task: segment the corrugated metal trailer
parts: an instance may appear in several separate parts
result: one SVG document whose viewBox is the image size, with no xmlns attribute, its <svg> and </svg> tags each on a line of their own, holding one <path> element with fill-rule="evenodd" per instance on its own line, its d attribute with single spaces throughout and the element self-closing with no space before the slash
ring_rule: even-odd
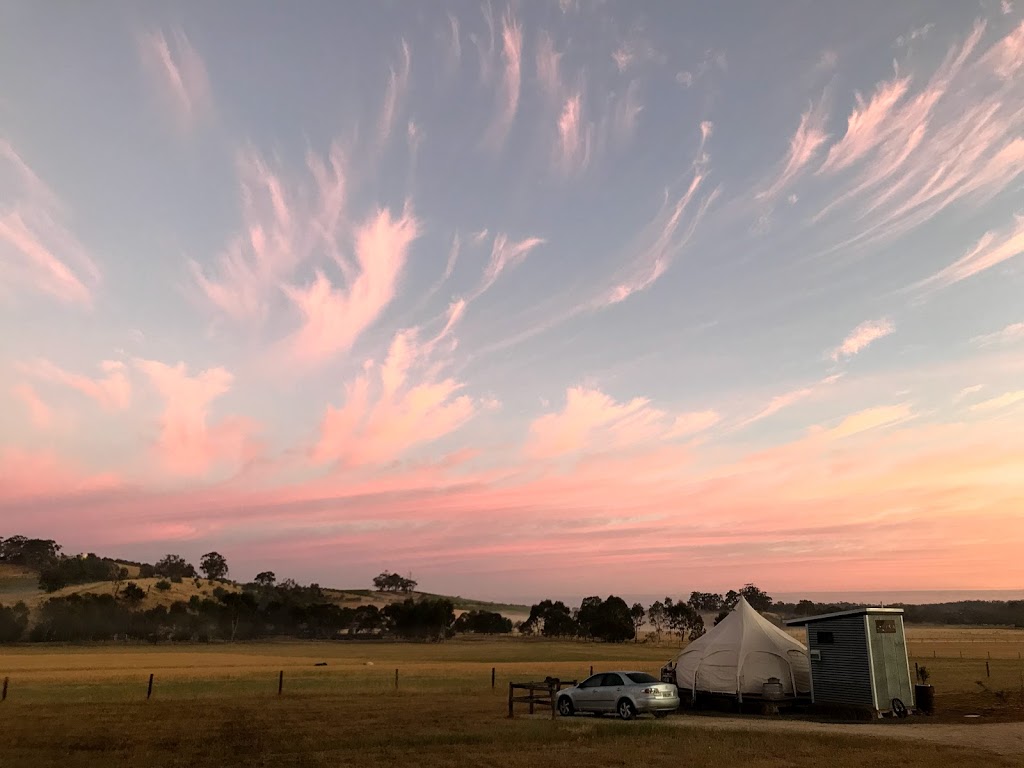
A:
<svg viewBox="0 0 1024 768">
<path fill-rule="evenodd" d="M 901 714 L 914 706 L 914 691 L 911 677 L 901 608 L 862 608 L 853 610 L 789 620 L 787 626 L 805 626 L 810 659 L 812 703 L 823 705 L 845 706 L 869 710 L 880 716 L 887 713 Z"/>
</svg>

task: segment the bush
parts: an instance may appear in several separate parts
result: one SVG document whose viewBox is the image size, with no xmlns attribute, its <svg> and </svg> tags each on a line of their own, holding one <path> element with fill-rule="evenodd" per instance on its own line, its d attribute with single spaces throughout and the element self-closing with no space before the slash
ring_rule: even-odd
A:
<svg viewBox="0 0 1024 768">
<path fill-rule="evenodd" d="M 171 582 L 164 580 L 160 580 L 154 585 L 158 590 L 163 591 L 167 591 L 171 589 Z"/>
<path fill-rule="evenodd" d="M 182 584 L 183 580 L 181 576 L 173 576 L 169 578 L 172 583 Z"/>
</svg>

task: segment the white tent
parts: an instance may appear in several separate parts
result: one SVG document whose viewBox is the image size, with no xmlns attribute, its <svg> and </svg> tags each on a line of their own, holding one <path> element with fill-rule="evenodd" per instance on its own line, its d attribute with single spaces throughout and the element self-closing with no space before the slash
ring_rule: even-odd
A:
<svg viewBox="0 0 1024 768">
<path fill-rule="evenodd" d="M 741 598 L 734 610 L 716 626 L 686 647 L 678 656 L 675 665 L 676 683 L 681 691 L 721 693 L 737 695 L 741 702 L 744 695 L 762 695 L 764 685 L 771 677 L 780 680 L 785 697 L 810 693 L 810 677 L 808 653 L 805 646 L 771 623 Z"/>
</svg>

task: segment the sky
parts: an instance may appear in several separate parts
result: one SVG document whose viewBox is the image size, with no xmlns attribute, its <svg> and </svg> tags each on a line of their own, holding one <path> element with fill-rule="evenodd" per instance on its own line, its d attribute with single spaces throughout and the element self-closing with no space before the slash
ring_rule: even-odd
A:
<svg viewBox="0 0 1024 768">
<path fill-rule="evenodd" d="M 1024 579 L 1024 14 L 1020 1 L 698 3 L 694 2 L 268 2 L 67 4 L 58 15 L 44 4 L 18 0 L 0 4 L 0 534 L 57 538 L 67 549 L 144 560 L 221 551 L 240 580 L 266 569 L 305 582 L 363 588 L 383 569 L 411 575 L 429 591 L 479 597 L 722 591 L 753 581 L 770 592 L 1020 588 Z"/>
</svg>

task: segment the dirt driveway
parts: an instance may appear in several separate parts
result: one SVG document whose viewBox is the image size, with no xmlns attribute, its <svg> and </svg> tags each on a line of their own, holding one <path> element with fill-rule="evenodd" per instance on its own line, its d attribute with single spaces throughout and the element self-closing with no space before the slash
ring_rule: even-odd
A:
<svg viewBox="0 0 1024 768">
<path fill-rule="evenodd" d="M 1024 756 L 1024 722 L 1006 722 L 990 723 L 966 721 L 962 723 L 926 723 L 910 722 L 876 723 L 828 723 L 796 720 L 690 716 L 669 717 L 665 722 L 679 727 L 772 732 L 793 732 L 815 734 L 834 734 L 917 740 L 987 751 L 1010 756 Z"/>
</svg>

